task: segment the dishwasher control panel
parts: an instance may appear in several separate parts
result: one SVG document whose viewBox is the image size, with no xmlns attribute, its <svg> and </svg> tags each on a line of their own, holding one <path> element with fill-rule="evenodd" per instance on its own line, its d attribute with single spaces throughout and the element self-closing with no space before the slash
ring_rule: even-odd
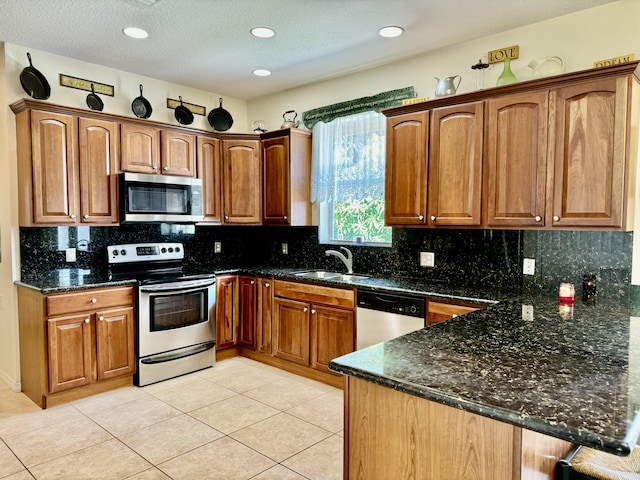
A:
<svg viewBox="0 0 640 480">
<path fill-rule="evenodd" d="M 426 301 L 425 297 L 397 293 L 380 292 L 368 290 L 357 290 L 357 307 L 367 309 L 380 311 L 421 318 L 425 318 L 426 306 Z"/>
</svg>

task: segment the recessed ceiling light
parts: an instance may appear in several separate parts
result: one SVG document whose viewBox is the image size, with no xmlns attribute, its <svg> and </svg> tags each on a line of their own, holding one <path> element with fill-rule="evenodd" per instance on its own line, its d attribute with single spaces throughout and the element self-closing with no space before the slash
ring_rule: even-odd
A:
<svg viewBox="0 0 640 480">
<path fill-rule="evenodd" d="M 250 30 L 250 33 L 254 36 L 260 38 L 269 38 L 274 36 L 276 32 L 272 29 L 267 27 L 255 27 Z"/>
<path fill-rule="evenodd" d="M 252 71 L 253 74 L 257 76 L 269 76 L 271 75 L 271 71 L 266 69 L 256 69 Z"/>
<path fill-rule="evenodd" d="M 378 34 L 383 37 L 390 38 L 399 36 L 403 34 L 404 30 L 402 27 L 396 26 L 386 26 L 384 27 L 383 27 L 378 30 Z"/>
<path fill-rule="evenodd" d="M 123 33 L 128 36 L 133 38 L 142 39 L 146 38 L 148 37 L 148 33 L 144 30 L 140 28 L 134 27 L 127 27 L 123 29 Z"/>
</svg>

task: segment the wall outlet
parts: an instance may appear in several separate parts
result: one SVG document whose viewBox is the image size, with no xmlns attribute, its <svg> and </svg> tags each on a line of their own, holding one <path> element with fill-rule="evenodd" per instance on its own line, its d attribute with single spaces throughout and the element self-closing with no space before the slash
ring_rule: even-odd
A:
<svg viewBox="0 0 640 480">
<path fill-rule="evenodd" d="M 522 320 L 525 321 L 533 321 L 534 319 L 534 309 L 532 305 L 523 304 L 522 307 Z"/>
<path fill-rule="evenodd" d="M 420 266 L 425 267 L 434 267 L 435 265 L 435 253 L 433 252 L 420 252 Z"/>
<path fill-rule="evenodd" d="M 535 273 L 535 259 L 528 258 L 524 258 L 523 265 L 523 274 L 526 275 L 534 275 Z"/>
<path fill-rule="evenodd" d="M 281 246 L 281 253 L 284 254 L 288 254 L 288 243 L 282 243 Z"/>
<path fill-rule="evenodd" d="M 66 261 L 67 263 L 76 262 L 76 248 L 66 248 L 65 253 Z"/>
<path fill-rule="evenodd" d="M 214 242 L 214 253 L 221 253 L 222 251 L 222 243 L 218 241 L 216 242 Z"/>
</svg>

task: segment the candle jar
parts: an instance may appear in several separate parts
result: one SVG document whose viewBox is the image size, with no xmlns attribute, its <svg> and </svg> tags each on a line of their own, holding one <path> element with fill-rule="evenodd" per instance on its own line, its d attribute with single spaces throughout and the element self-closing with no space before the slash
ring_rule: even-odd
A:
<svg viewBox="0 0 640 480">
<path fill-rule="evenodd" d="M 561 305 L 573 305 L 575 302 L 575 288 L 573 284 L 564 282 L 560 284 L 559 293 L 559 300 Z"/>
</svg>

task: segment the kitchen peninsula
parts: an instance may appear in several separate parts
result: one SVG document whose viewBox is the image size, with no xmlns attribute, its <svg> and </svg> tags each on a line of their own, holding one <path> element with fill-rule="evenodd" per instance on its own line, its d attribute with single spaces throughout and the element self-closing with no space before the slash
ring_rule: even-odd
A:
<svg viewBox="0 0 640 480">
<path fill-rule="evenodd" d="M 507 301 L 333 360 L 329 368 L 348 375 L 345 396 L 345 478 L 354 478 L 505 479 L 553 478 L 554 464 L 578 443 L 619 455 L 627 455 L 636 443 L 640 430 L 640 385 L 638 381 L 638 349 L 631 309 L 617 302 L 576 303 L 574 307 L 560 308 L 557 302 L 549 299 L 533 299 L 523 302 Z M 533 315 L 523 305 L 533 306 Z"/>
</svg>

